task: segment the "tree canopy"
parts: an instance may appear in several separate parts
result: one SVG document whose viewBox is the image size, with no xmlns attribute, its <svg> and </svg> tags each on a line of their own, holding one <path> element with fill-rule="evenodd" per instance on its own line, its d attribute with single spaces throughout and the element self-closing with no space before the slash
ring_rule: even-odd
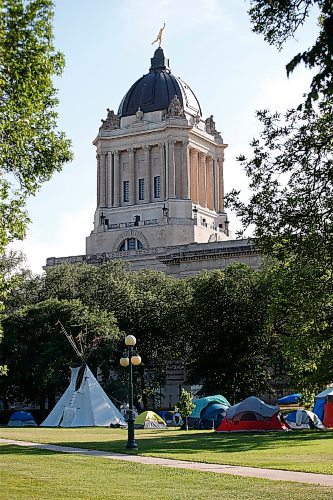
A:
<svg viewBox="0 0 333 500">
<path fill-rule="evenodd" d="M 118 328 L 113 314 L 98 309 L 85 306 L 78 300 L 67 301 L 63 300 L 52 299 L 25 307 L 14 312 L 3 319 L 3 339 L 0 345 L 1 358 L 5 360 L 8 367 L 8 374 L 0 380 L 3 395 L 9 400 L 21 400 L 26 398 L 31 401 L 39 401 L 42 408 L 47 396 L 51 405 L 54 400 L 56 392 L 62 392 L 68 383 L 69 367 L 82 364 L 80 360 L 65 337 L 56 324 L 60 320 L 68 331 L 73 337 L 77 337 L 83 329 L 87 327 L 87 344 L 92 343 L 98 338 L 98 349 L 92 352 L 88 362 L 93 368 L 102 367 L 109 361 L 107 369 L 109 371 L 116 347 L 121 335 Z"/>
<path fill-rule="evenodd" d="M 52 24 L 53 16 L 53 2 L 49 0 L 2 0 L 0 4 L 0 112 L 1 116 L 0 131 L 0 253 L 12 239 L 23 239 L 28 221 L 28 216 L 24 209 L 28 196 L 34 195 L 44 182 L 50 179 L 54 172 L 61 170 L 62 166 L 72 158 L 69 141 L 63 132 L 57 130 L 57 115 L 56 108 L 58 104 L 57 93 L 53 83 L 53 76 L 61 76 L 64 66 L 64 55 L 55 49 Z"/>
</svg>

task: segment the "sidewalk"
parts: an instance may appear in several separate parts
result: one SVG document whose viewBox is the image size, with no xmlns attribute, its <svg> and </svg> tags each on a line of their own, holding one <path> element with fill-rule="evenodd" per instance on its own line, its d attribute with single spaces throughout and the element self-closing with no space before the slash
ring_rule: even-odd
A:
<svg viewBox="0 0 333 500">
<path fill-rule="evenodd" d="M 0 443 L 15 445 L 25 447 L 30 447 L 57 452 L 73 454 L 78 454 L 97 457 L 114 460 L 120 460 L 139 463 L 147 465 L 158 465 L 164 467 L 170 467 L 184 469 L 190 469 L 198 471 L 209 472 L 259 478 L 314 484 L 333 487 L 333 475 L 318 474 L 312 473 L 288 471 L 272 469 L 265 469 L 249 467 L 203 463 L 144 456 L 107 452 L 47 444 L 43 444 L 23 441 L 18 441 L 0 438 Z"/>
</svg>

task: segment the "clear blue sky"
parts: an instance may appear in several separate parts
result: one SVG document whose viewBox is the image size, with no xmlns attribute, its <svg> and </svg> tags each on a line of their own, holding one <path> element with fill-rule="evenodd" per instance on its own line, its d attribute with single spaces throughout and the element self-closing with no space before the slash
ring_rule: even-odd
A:
<svg viewBox="0 0 333 500">
<path fill-rule="evenodd" d="M 284 110 L 298 104 L 309 83 L 309 72 L 299 68 L 288 80 L 285 74 L 285 66 L 295 53 L 308 48 L 315 38 L 318 30 L 314 15 L 281 52 L 267 44 L 262 37 L 252 33 L 248 14 L 249 2 L 243 0 L 57 0 L 55 8 L 55 46 L 65 54 L 66 66 L 63 76 L 54 82 L 59 90 L 59 126 L 73 142 L 74 161 L 54 176 L 28 204 L 28 210 L 32 220 L 26 240 L 14 246 L 26 253 L 28 266 L 35 272 L 41 271 L 47 257 L 85 254 L 85 237 L 91 232 L 96 200 L 96 170 L 95 149 L 92 142 L 97 134 L 101 119 L 106 117 L 106 108 L 117 110 L 122 97 L 133 83 L 149 70 L 150 60 L 156 47 L 151 45 L 164 21 L 166 26 L 163 48 L 170 61 L 171 71 L 189 84 L 198 98 L 205 118 L 213 114 L 218 129 L 228 146 L 225 157 L 225 179 L 227 191 L 234 187 L 242 190 L 243 196 L 247 196 L 246 177 L 235 160 L 237 154 L 249 152 L 248 144 L 258 133 L 258 123 L 254 116 L 256 109 Z M 238 224 L 234 216 L 230 214 L 233 230 Z"/>
</svg>

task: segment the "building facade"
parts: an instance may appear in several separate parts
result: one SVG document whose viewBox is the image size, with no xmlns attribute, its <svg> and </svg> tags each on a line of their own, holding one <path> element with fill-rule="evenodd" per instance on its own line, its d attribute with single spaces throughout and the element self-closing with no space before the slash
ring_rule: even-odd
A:
<svg viewBox="0 0 333 500">
<path fill-rule="evenodd" d="M 204 119 L 198 99 L 187 83 L 172 74 L 163 50 L 160 46 L 151 60 L 149 72 L 135 82 L 122 99 L 117 114 L 109 108 L 94 142 L 97 154 L 97 203 L 94 219 L 94 228 L 86 240 L 86 256 L 81 256 L 47 259 L 47 267 L 63 262 L 89 262 L 94 264 L 114 259 L 130 260 L 134 269 L 152 268 L 180 277 L 196 273 L 203 269 L 224 268 L 232 262 L 243 262 L 255 267 L 259 266 L 260 256 L 248 240 L 233 240 L 224 206 L 224 151 L 227 146 L 218 132 L 212 114 Z"/>
</svg>

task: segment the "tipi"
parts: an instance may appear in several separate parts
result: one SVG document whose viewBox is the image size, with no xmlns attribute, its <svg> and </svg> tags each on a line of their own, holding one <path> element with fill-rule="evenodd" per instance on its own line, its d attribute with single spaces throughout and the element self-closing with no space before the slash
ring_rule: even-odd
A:
<svg viewBox="0 0 333 500">
<path fill-rule="evenodd" d="M 114 425 L 125 426 L 127 425 L 123 417 L 119 411 L 111 401 L 102 388 L 87 365 L 83 364 L 82 366 L 71 369 L 71 380 L 69 386 L 48 416 L 41 425 L 48 427 L 73 427 L 96 426 L 107 426 Z"/>
<path fill-rule="evenodd" d="M 90 355 L 93 349 L 97 348 L 98 342 L 95 338 L 92 347 L 87 349 L 86 343 L 87 331 L 79 339 L 80 349 L 76 344 L 72 336 L 67 333 L 60 321 L 58 321 L 62 331 L 65 335 L 76 353 L 82 362 L 81 367 L 71 368 L 71 380 L 67 389 L 48 416 L 41 425 L 48 427 L 73 427 L 96 426 L 108 426 L 112 425 L 127 426 L 123 416 L 111 401 L 102 388 L 96 379 L 86 363 L 87 359 Z"/>
</svg>

